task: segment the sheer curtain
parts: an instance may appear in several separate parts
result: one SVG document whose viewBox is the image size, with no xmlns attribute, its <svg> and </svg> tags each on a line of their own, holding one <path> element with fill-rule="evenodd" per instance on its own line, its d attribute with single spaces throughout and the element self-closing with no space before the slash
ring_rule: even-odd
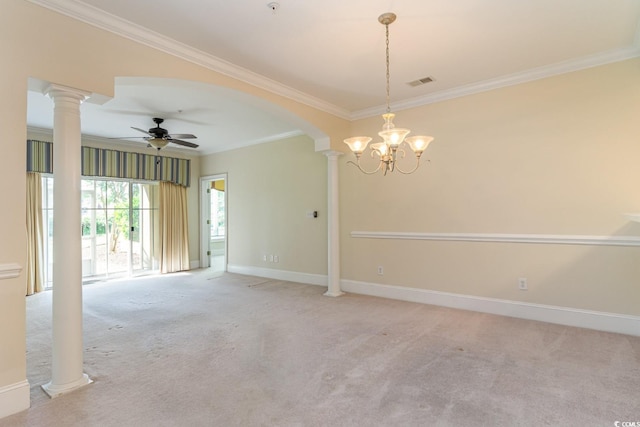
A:
<svg viewBox="0 0 640 427">
<path fill-rule="evenodd" d="M 187 206 L 186 187 L 168 182 L 160 182 L 159 190 L 159 211 L 160 233 L 161 250 L 160 251 L 160 269 L 161 273 L 166 273 L 185 270 L 189 270 L 189 261 L 187 213 Z"/>
<path fill-rule="evenodd" d="M 44 266 L 43 257 L 43 234 L 42 211 L 42 181 L 40 173 L 27 172 L 27 195 L 26 218 L 27 240 L 27 262 L 26 275 L 27 280 L 26 295 L 31 295 L 44 289 L 44 281 L 43 270 Z"/>
</svg>

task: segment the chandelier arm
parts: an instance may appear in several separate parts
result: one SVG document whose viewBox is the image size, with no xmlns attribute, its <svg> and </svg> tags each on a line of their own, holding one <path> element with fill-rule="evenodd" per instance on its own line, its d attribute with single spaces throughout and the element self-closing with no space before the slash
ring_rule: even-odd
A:
<svg viewBox="0 0 640 427">
<path fill-rule="evenodd" d="M 352 164 L 358 168 L 361 172 L 365 174 L 370 175 L 377 173 L 380 169 L 382 165 L 384 162 L 381 161 L 378 165 L 378 166 L 375 170 L 369 171 L 366 170 L 361 167 L 358 159 L 358 163 L 352 161 L 348 161 L 347 164 Z"/>
<path fill-rule="evenodd" d="M 420 164 L 420 157 L 417 157 L 415 167 L 412 169 L 408 171 L 405 171 L 400 168 L 399 165 L 396 165 L 396 168 L 394 169 L 403 174 L 410 174 L 414 172 L 419 168 Z"/>
</svg>

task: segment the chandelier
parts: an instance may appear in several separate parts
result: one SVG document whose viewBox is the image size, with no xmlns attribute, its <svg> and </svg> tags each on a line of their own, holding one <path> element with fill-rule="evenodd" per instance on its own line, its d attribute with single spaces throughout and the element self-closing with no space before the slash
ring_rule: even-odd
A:
<svg viewBox="0 0 640 427">
<path fill-rule="evenodd" d="M 372 138 L 364 136 L 351 137 L 344 140 L 356 157 L 356 162 L 351 161 L 347 162 L 353 164 L 366 174 L 373 174 L 382 169 L 384 175 L 395 170 L 404 174 L 411 174 L 419 167 L 421 155 L 434 138 L 430 136 L 419 136 L 407 137 L 411 130 L 403 128 L 396 128 L 393 122 L 395 114 L 391 112 L 390 103 L 390 94 L 389 25 L 396 20 L 396 15 L 392 13 L 385 13 L 379 16 L 378 21 L 385 26 L 386 30 L 386 113 L 382 115 L 384 122 L 382 129 L 378 134 L 382 138 L 382 142 L 371 144 L 371 157 L 380 159 L 377 168 L 370 171 L 364 169 L 360 163 L 361 156 Z M 400 146 L 405 142 L 413 152 L 416 160 L 415 166 L 409 170 L 401 169 L 397 162 L 405 156 L 405 152 Z"/>
</svg>

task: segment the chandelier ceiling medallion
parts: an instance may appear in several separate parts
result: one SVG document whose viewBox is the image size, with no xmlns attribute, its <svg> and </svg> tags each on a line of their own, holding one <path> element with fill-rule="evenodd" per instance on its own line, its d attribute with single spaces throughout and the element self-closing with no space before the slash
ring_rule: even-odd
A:
<svg viewBox="0 0 640 427">
<path fill-rule="evenodd" d="M 372 158 L 379 157 L 379 162 L 377 168 L 370 171 L 364 169 L 360 163 L 361 156 L 372 138 L 364 136 L 351 137 L 344 140 L 356 157 L 356 162 L 351 161 L 347 162 L 353 164 L 366 174 L 373 174 L 382 169 L 384 175 L 395 170 L 404 174 L 411 174 L 419 167 L 421 155 L 434 138 L 430 136 L 419 136 L 407 137 L 411 130 L 403 128 L 396 128 L 392 121 L 396 114 L 391 112 L 390 103 L 390 94 L 389 25 L 396 20 L 396 15 L 392 13 L 385 13 L 379 16 L 378 21 L 385 26 L 386 32 L 386 113 L 382 115 L 384 122 L 382 129 L 378 134 L 384 140 L 370 145 Z M 415 166 L 409 170 L 404 170 L 396 163 L 405 156 L 405 152 L 400 146 L 405 142 L 415 155 L 416 161 Z"/>
</svg>

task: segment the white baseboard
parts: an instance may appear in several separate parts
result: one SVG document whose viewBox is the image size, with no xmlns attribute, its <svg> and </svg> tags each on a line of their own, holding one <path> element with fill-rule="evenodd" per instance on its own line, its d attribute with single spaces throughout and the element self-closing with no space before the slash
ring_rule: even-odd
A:
<svg viewBox="0 0 640 427">
<path fill-rule="evenodd" d="M 327 276 L 325 275 L 295 272 L 283 270 L 246 266 L 233 265 L 229 264 L 227 267 L 227 271 L 233 273 L 256 276 L 274 279 L 322 286 L 327 286 Z"/>
<path fill-rule="evenodd" d="M 200 261 L 198 260 L 191 260 L 190 263 L 190 269 L 199 269 L 200 267 Z"/>
<path fill-rule="evenodd" d="M 6 386 L 0 388 L 0 419 L 27 409 L 30 407 L 30 387 L 28 381 L 24 379 L 24 381 Z"/>
<path fill-rule="evenodd" d="M 347 280 L 341 280 L 341 289 L 347 292 L 427 304 L 449 307 L 538 321 L 624 334 L 640 336 L 640 317 L 627 315 L 529 303 L 457 294 L 428 290 Z"/>
<path fill-rule="evenodd" d="M 341 279 L 341 291 L 353 293 L 406 301 L 447 307 L 512 317 L 623 334 L 640 336 L 640 317 L 636 316 L 530 303 L 467 295 L 398 286 L 388 285 Z M 322 286 L 327 286 L 327 276 L 248 266 L 228 265 L 228 272 Z"/>
</svg>

